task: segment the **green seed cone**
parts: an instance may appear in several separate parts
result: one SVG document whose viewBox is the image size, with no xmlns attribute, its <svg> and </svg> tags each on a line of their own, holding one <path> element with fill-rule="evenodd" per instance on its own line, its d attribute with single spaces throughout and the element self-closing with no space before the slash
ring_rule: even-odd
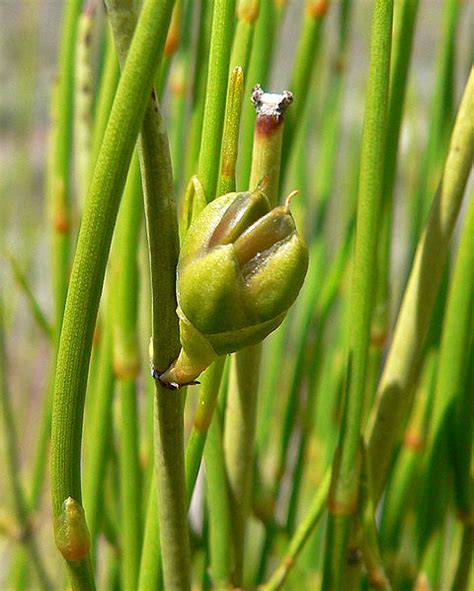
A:
<svg viewBox="0 0 474 591">
<path fill-rule="evenodd" d="M 253 192 L 227 194 L 210 203 L 192 223 L 186 236 L 179 260 L 177 286 L 182 350 L 177 360 L 160 378 L 161 382 L 179 386 L 193 381 L 217 356 L 230 353 L 249 345 L 259 342 L 279 326 L 301 289 L 308 266 L 308 249 L 298 233 L 289 209 L 289 198 L 285 206 L 270 209 L 267 199 L 260 188 Z"/>
</svg>

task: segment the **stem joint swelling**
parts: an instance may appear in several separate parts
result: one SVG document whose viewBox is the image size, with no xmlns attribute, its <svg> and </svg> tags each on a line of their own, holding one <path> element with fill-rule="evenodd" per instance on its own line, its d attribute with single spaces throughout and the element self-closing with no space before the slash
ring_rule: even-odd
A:
<svg viewBox="0 0 474 591">
<path fill-rule="evenodd" d="M 63 502 L 61 512 L 55 520 L 54 527 L 54 532 L 56 545 L 63 556 L 69 562 L 78 562 L 87 558 L 90 548 L 90 537 L 85 518 L 84 510 L 81 504 L 70 496 Z"/>
</svg>

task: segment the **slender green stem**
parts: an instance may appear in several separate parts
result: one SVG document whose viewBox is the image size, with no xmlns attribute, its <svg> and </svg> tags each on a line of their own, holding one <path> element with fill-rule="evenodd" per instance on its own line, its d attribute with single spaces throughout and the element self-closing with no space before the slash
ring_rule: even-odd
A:
<svg viewBox="0 0 474 591">
<path fill-rule="evenodd" d="M 111 109 L 117 86 L 120 72 L 119 66 L 110 28 L 107 22 L 105 45 L 105 51 L 104 64 L 100 82 L 100 86 L 96 100 L 94 120 L 91 142 L 91 148 L 89 178 L 91 178 L 104 135 Z"/>
<path fill-rule="evenodd" d="M 262 590 L 269 591 L 276 591 L 282 588 L 288 576 L 304 546 L 317 524 L 325 509 L 330 482 L 330 473 L 327 471 L 314 497 L 306 515 L 299 525 L 294 534 L 283 558 L 274 573 L 266 584 L 262 586 Z"/>
<path fill-rule="evenodd" d="M 235 0 L 215 0 L 214 4 L 207 84 L 198 168 L 198 176 L 203 186 L 208 202 L 213 200 L 216 194 L 218 175 L 218 165 L 221 148 L 222 135 L 224 120 L 228 76 L 235 10 Z"/>
<path fill-rule="evenodd" d="M 211 421 L 204 451 L 204 457 L 206 472 L 206 491 L 209 519 L 209 540 L 211 576 L 214 589 L 231 589 L 231 521 L 227 482 L 225 470 L 224 454 L 222 440 L 221 418 L 219 412 L 215 410 Z"/>
<path fill-rule="evenodd" d="M 428 501 L 420 511 L 420 532 L 419 547 L 420 553 L 428 544 L 430 537 L 443 522 L 447 509 L 442 486 L 436 486 L 440 473 L 445 469 L 442 463 L 443 457 L 449 464 L 449 452 L 452 436 L 450 432 L 453 427 L 453 409 L 460 398 L 470 397 L 466 389 L 467 382 L 468 362 L 472 337 L 474 301 L 474 199 L 472 199 L 466 215 L 451 281 L 440 346 L 437 379 L 430 433 L 430 448 L 427 458 L 424 496 Z M 464 455 L 464 480 L 467 491 L 462 496 L 469 498 L 470 479 L 469 475 L 471 460 L 469 446 L 458 455 L 458 467 L 461 463 Z M 469 422 L 466 426 L 469 432 Z"/>
<path fill-rule="evenodd" d="M 384 162 L 383 193 L 380 227 L 380 245 L 377 252 L 377 284 L 376 299 L 372 329 L 368 376 L 368 388 L 366 398 L 366 409 L 364 413 L 364 421 L 366 419 L 376 388 L 382 362 L 383 351 L 389 331 L 390 317 L 390 281 L 393 211 L 393 195 L 397 168 L 399 139 L 406 91 L 406 86 L 415 30 L 418 0 L 405 0 L 400 4 L 397 22 L 397 28 L 394 34 L 393 62 L 391 74 L 389 110 L 386 144 L 386 153 Z"/>
<path fill-rule="evenodd" d="M 229 485 L 234 563 L 234 585 L 242 587 L 246 527 L 250 506 L 251 481 L 253 460 L 253 446 L 256 422 L 256 410 L 261 350 L 261 344 L 242 349 L 234 358 L 231 367 L 229 389 L 226 408 L 224 438 L 224 445 L 226 468 Z"/>
<path fill-rule="evenodd" d="M 416 403 L 411 415 L 410 420 L 404 435 L 402 446 L 395 465 L 392 471 L 390 484 L 386 494 L 381 526 L 381 534 L 385 555 L 396 551 L 402 528 L 407 521 L 399 517 L 413 504 L 413 492 L 416 488 L 417 478 L 420 472 L 420 466 L 426 444 L 426 437 L 431 411 L 438 357 L 436 351 L 432 350 L 427 356 L 417 390 L 416 397 Z"/>
<path fill-rule="evenodd" d="M 143 5 L 136 31 L 118 88 L 86 201 L 71 277 L 57 361 L 52 428 L 52 484 L 53 510 L 55 518 L 71 516 L 64 515 L 63 502 L 69 498 L 79 505 L 82 497 L 80 471 L 83 407 L 93 335 L 111 240 L 121 195 L 136 138 L 148 102 L 157 61 L 162 50 L 173 1 L 162 2 L 147 0 Z M 68 561 L 72 589 L 89 589 L 94 587 L 87 550 L 80 560 Z"/>
<path fill-rule="evenodd" d="M 113 363 L 116 376 L 117 392 L 120 403 L 120 427 L 119 452 L 122 549 L 122 588 L 131 591 L 136 589 L 138 578 L 142 534 L 141 519 L 141 477 L 139 461 L 139 445 L 137 397 L 136 379 L 140 368 L 140 358 L 137 329 L 138 297 L 138 263 L 137 256 L 141 225 L 142 213 L 141 201 L 142 197 L 138 156 L 135 151 L 131 164 L 118 218 L 112 263 L 114 294 L 114 358 Z"/>
<path fill-rule="evenodd" d="M 178 355 L 180 346 L 179 341 L 178 320 L 176 314 L 175 274 L 178 256 L 178 234 L 176 210 L 173 200 L 173 183 L 169 150 L 166 133 L 155 101 L 147 112 L 141 138 L 142 172 L 145 200 L 145 211 L 150 259 L 150 269 L 152 296 L 152 352 L 150 360 L 153 367 L 161 374 Z M 190 584 L 188 527 L 186 517 L 182 397 L 178 394 L 171 394 L 155 380 L 155 460 L 157 475 L 158 505 L 165 588 L 188 589 Z"/>
<path fill-rule="evenodd" d="M 471 435 L 474 428 L 474 417 L 470 410 L 472 402 L 469 394 L 474 388 L 474 342 L 471 338 L 470 352 L 466 361 L 468 369 L 468 375 L 465 381 L 464 387 L 461 391 L 465 395 L 457 396 L 453 406 L 453 415 L 450 424 L 450 441 L 452 448 L 453 477 L 455 502 L 458 515 L 461 520 L 469 523 L 473 520 L 474 506 L 472 499 L 472 483 L 470 469 L 470 460 L 472 456 L 473 442 Z M 474 327 L 474 304 L 471 315 L 471 327 Z M 471 194 L 471 200 L 474 200 L 474 195 Z M 474 333 L 471 328 L 471 335 Z"/>
<path fill-rule="evenodd" d="M 306 0 L 301 34 L 299 40 L 294 62 L 293 74 L 290 84 L 290 89 L 298 99 L 289 113 L 285 127 L 282 155 L 282 175 L 284 179 L 291 151 L 294 145 L 298 128 L 303 120 L 303 114 L 309 93 L 309 88 L 312 75 L 317 58 L 321 36 L 322 27 L 329 5 L 329 0 Z"/>
<path fill-rule="evenodd" d="M 192 109 L 189 135 L 187 144 L 186 173 L 186 180 L 196 173 L 196 168 L 198 163 L 200 148 L 205 104 L 209 54 L 211 34 L 213 7 L 214 0 L 203 0 L 201 6 L 197 46 L 195 54 L 194 71 L 194 78 L 192 88 Z"/>
<path fill-rule="evenodd" d="M 236 190 L 235 175 L 239 137 L 239 131 L 241 111 L 244 89 L 244 76 L 242 68 L 238 66 L 231 71 L 229 82 L 223 136 L 221 159 L 221 166 L 218 184 L 217 195 L 223 195 Z"/>
<path fill-rule="evenodd" d="M 459 555 L 458 563 L 453 581 L 451 585 L 451 591 L 465 591 L 468 589 L 470 572 L 472 568 L 472 556 L 474 549 L 474 525 L 470 524 L 466 524 L 463 529 L 461 548 Z"/>
<path fill-rule="evenodd" d="M 255 443 L 257 455 L 261 458 L 265 453 L 272 425 L 271 422 L 272 412 L 276 402 L 274 394 L 277 389 L 281 375 L 281 359 L 283 359 L 286 341 L 288 337 L 288 318 L 266 339 L 266 358 L 265 369 L 261 377 L 259 403 L 257 417 L 257 422 L 256 439 Z M 310 264 L 313 259 L 310 252 Z"/>
<path fill-rule="evenodd" d="M 454 94 L 454 78 L 455 46 L 461 5 L 455 0 L 445 0 L 442 19 L 443 32 L 438 55 L 434 77 L 435 85 L 429 115 L 430 124 L 427 145 L 418 169 L 418 180 L 415 192 L 410 198 L 417 206 L 412 220 L 413 232 L 415 237 L 414 248 L 429 208 L 431 195 L 435 192 L 449 143 L 449 133 L 452 125 Z"/>
<path fill-rule="evenodd" d="M 100 437 L 94 437 L 94 446 L 88 456 L 84 471 L 84 496 L 92 547 L 94 551 L 97 535 L 100 527 L 103 502 L 103 489 L 112 431 L 111 427 L 112 421 L 112 404 L 115 380 L 113 369 L 113 346 L 112 342 L 113 334 L 112 317 L 113 307 L 107 294 L 104 298 L 106 312 L 104 320 L 103 334 L 98 363 L 98 372 L 95 382 L 89 393 L 94 405 L 91 415 L 92 421 L 85 425 L 85 435 L 86 441 L 90 441 L 88 433 L 94 434 L 101 433 Z"/>
<path fill-rule="evenodd" d="M 167 134 L 160 112 L 155 92 L 151 92 L 144 118 L 139 146 L 139 150 L 145 205 L 145 214 L 149 253 L 152 302 L 152 332 L 150 356 L 151 366 L 161 374 L 179 354 L 178 320 L 176 314 L 175 274 L 178 256 L 178 232 L 171 163 Z M 190 553 L 186 513 L 184 467 L 182 399 L 180 395 L 171 395 L 155 379 L 155 450 L 160 531 L 165 586 L 175 589 L 188 589 L 190 585 Z M 125 1 L 110 1 L 109 11 L 120 57 L 124 59 L 135 20 L 133 2 Z M 125 72 L 133 46 L 133 42 L 125 64 Z M 172 7 L 171 1 L 165 10 Z"/>
<path fill-rule="evenodd" d="M 148 501 L 145 524 L 145 529 L 143 542 L 138 585 L 137 590 L 142 591 L 158 588 L 159 583 L 162 572 L 160 535 L 156 483 L 156 471 L 154 470 L 150 484 Z"/>
<path fill-rule="evenodd" d="M 338 449 L 332 475 L 332 482 L 329 503 L 330 513 L 323 584 L 328 589 L 341 589 L 343 584 L 342 574 L 346 557 L 347 538 L 352 516 L 356 509 L 359 483 L 360 463 L 360 438 L 370 334 L 372 308 L 375 292 L 375 268 L 378 231 L 378 214 L 382 196 L 384 150 L 387 119 L 393 6 L 391 1 L 379 0 L 375 3 L 372 24 L 370 67 L 365 111 L 360 170 L 355 249 L 352 274 L 349 327 L 351 328 L 346 370 L 346 399 Z"/>
<path fill-rule="evenodd" d="M 70 167 L 72 136 L 73 114 L 74 65 L 77 24 L 83 0 L 71 0 L 65 7 L 63 19 L 59 55 L 58 77 L 53 93 L 54 113 L 50 170 L 51 174 L 49 199 L 52 231 L 53 273 L 53 292 L 55 304 L 55 327 L 57 340 L 61 329 L 69 276 L 70 235 L 71 217 L 71 197 Z"/>
<path fill-rule="evenodd" d="M 250 58 L 252 46 L 255 24 L 258 18 L 260 9 L 260 0 L 238 0 L 237 5 L 237 25 L 234 37 L 230 62 L 230 68 L 231 72 L 235 67 L 241 67 L 245 75 L 246 74 Z"/>
<path fill-rule="evenodd" d="M 173 167 L 174 171 L 183 171 L 184 165 L 185 153 L 187 149 L 185 142 L 186 135 L 187 111 L 187 102 L 189 91 L 189 85 L 188 80 L 190 75 L 191 65 L 191 52 L 188 44 L 184 44 L 172 65 L 170 73 L 169 87 L 171 98 L 171 109 L 170 142 Z M 176 192 L 179 194 L 182 188 L 185 178 L 183 174 L 175 175 L 175 182 Z M 187 11 L 192 13 L 192 7 L 190 2 Z M 192 16 L 186 15 L 186 19 L 190 21 Z M 184 31 L 184 35 L 188 36 L 191 33 Z"/>
<path fill-rule="evenodd" d="M 175 0 L 175 2 L 165 44 L 163 55 L 156 79 L 156 89 L 160 102 L 162 99 L 168 78 L 172 58 L 179 46 L 181 39 L 183 4 L 183 0 Z"/>
<path fill-rule="evenodd" d="M 92 127 L 93 87 L 94 82 L 92 40 L 95 21 L 95 12 L 93 3 L 86 3 L 78 20 L 77 39 L 75 53 L 74 115 L 74 132 L 75 174 L 77 193 L 81 205 L 87 190 L 87 183 L 89 176 L 89 165 L 91 149 Z"/>
<path fill-rule="evenodd" d="M 371 489 L 372 481 L 369 464 L 367 458 L 366 450 L 363 450 L 363 455 L 360 486 L 359 513 L 359 518 L 356 523 L 356 527 L 358 527 L 361 540 L 360 545 L 364 562 L 366 567 L 369 584 L 376 589 L 384 589 L 389 591 L 391 587 L 386 575 L 384 566 L 382 561 L 377 528 L 375 521 L 375 506 Z"/>
<path fill-rule="evenodd" d="M 225 360 L 225 356 L 221 356 L 201 375 L 201 384 L 195 414 L 193 420 L 193 426 L 187 443 L 185 456 L 186 474 L 187 505 L 189 506 L 197 477 L 209 428 L 215 408 L 217 398 L 224 368 Z"/>
<path fill-rule="evenodd" d="M 443 176 L 431 209 L 429 218 L 419 241 L 411 273 L 405 292 L 386 363 L 377 391 L 377 399 L 365 433 L 374 481 L 374 493 L 378 499 L 383 489 L 392 453 L 401 427 L 412 404 L 415 383 L 437 291 L 447 254 L 450 239 L 461 204 L 465 186 L 471 167 L 474 142 L 474 127 L 471 120 L 474 97 L 474 72 L 471 72 L 459 110 L 452 136 Z"/>
<path fill-rule="evenodd" d="M 331 70 L 331 75 L 321 118 L 321 127 L 320 131 L 321 141 L 317 162 L 318 174 L 314 176 L 314 196 L 316 209 L 314 217 L 314 225 L 316 233 L 323 227 L 326 219 L 327 207 L 334 188 L 334 175 L 338 151 L 337 147 L 340 137 L 342 102 L 344 83 L 347 70 L 347 49 L 349 34 L 349 28 L 352 0 L 344 0 L 340 3 L 339 12 L 339 30 L 337 54 L 334 60 Z"/>
</svg>

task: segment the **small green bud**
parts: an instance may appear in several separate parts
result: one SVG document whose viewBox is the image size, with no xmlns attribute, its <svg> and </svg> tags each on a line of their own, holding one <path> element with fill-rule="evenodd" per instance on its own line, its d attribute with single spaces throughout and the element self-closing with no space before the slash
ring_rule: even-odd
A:
<svg viewBox="0 0 474 591">
<path fill-rule="evenodd" d="M 233 352 L 245 346 L 259 342 L 279 326 L 300 291 L 308 267 L 308 249 L 298 233 L 289 209 L 290 200 L 296 192 L 291 194 L 284 205 L 271 209 L 267 198 L 259 186 L 254 192 L 229 193 L 211 202 L 192 222 L 186 235 L 179 259 L 177 284 L 178 306 L 182 350 L 177 360 L 159 379 L 166 385 L 177 387 L 193 381 L 217 356 Z"/>
<path fill-rule="evenodd" d="M 77 561 L 87 558 L 90 547 L 90 537 L 86 522 L 83 508 L 81 504 L 70 496 L 62 504 L 61 512 L 55 520 L 55 526 L 54 531 L 56 544 L 63 556 L 68 561 Z"/>
</svg>

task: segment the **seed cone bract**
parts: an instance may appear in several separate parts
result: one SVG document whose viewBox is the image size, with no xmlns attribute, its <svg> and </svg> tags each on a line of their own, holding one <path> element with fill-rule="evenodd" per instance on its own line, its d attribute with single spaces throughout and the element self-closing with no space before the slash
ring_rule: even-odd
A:
<svg viewBox="0 0 474 591">
<path fill-rule="evenodd" d="M 267 198 L 259 186 L 254 192 L 230 193 L 215 199 L 194 219 L 186 235 L 179 259 L 177 283 L 178 309 L 182 349 L 178 358 L 159 378 L 162 383 L 176 387 L 192 382 L 217 356 L 233 352 L 245 346 L 259 342 L 279 326 L 300 291 L 308 267 L 308 250 L 296 229 L 289 207 L 292 193 L 284 205 L 271 209 Z"/>
</svg>

